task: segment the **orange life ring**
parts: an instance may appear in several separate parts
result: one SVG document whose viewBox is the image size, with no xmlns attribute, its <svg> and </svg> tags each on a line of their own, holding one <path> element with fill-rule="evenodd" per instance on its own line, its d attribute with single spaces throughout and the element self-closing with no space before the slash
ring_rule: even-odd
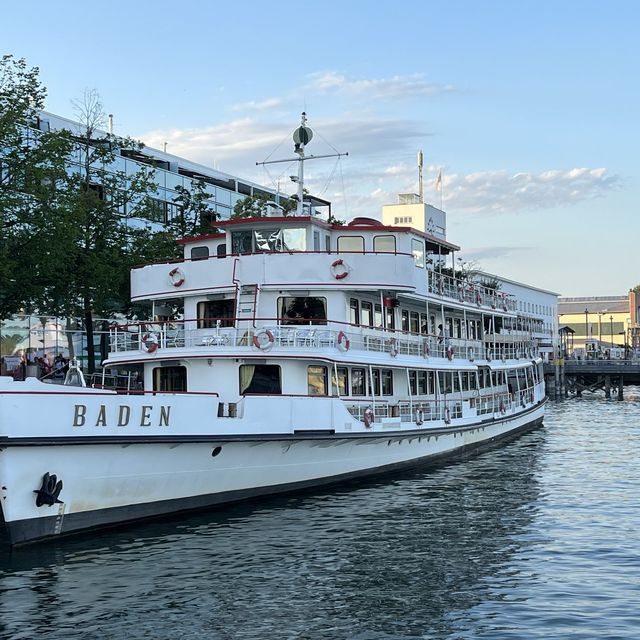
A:
<svg viewBox="0 0 640 640">
<path fill-rule="evenodd" d="M 368 407 L 365 411 L 363 415 L 363 418 L 364 424 L 366 428 L 370 428 L 371 426 L 375 421 L 375 415 L 371 407 Z"/>
<path fill-rule="evenodd" d="M 174 287 L 179 287 L 185 282 L 185 278 L 184 274 L 178 266 L 169 272 L 168 276 L 171 283 Z"/>
<path fill-rule="evenodd" d="M 387 341 L 389 345 L 389 352 L 391 356 L 392 357 L 396 357 L 398 353 L 397 342 L 396 338 L 391 338 Z"/>
<path fill-rule="evenodd" d="M 331 265 L 331 272 L 333 276 L 336 280 L 341 280 L 347 277 L 351 270 L 349 266 L 341 259 L 336 259 Z"/>
<path fill-rule="evenodd" d="M 272 347 L 274 342 L 274 338 L 273 334 L 270 330 L 266 329 L 262 329 L 255 333 L 252 340 L 255 347 L 263 351 L 269 351 Z"/>
<path fill-rule="evenodd" d="M 447 346 L 446 355 L 448 360 L 451 361 L 453 360 L 454 356 L 454 350 L 453 346 L 449 346 L 448 348 Z"/>
<path fill-rule="evenodd" d="M 337 346 L 340 351 L 345 352 L 349 350 L 350 346 L 350 341 L 347 335 L 342 331 L 340 331 L 337 337 Z"/>
<path fill-rule="evenodd" d="M 147 333 L 142 336 L 141 343 L 141 349 L 147 353 L 153 353 L 158 350 L 159 345 L 157 336 L 153 333 Z"/>
</svg>

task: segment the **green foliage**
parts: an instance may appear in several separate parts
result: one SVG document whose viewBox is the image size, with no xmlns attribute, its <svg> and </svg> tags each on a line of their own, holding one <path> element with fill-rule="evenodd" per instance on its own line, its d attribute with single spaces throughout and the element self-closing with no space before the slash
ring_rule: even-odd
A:
<svg viewBox="0 0 640 640">
<path fill-rule="evenodd" d="M 204 180 L 192 180 L 190 189 L 180 186 L 175 187 L 177 194 L 174 201 L 178 207 L 179 212 L 168 224 L 169 232 L 177 238 L 182 238 L 190 236 L 196 236 L 216 232 L 215 223 L 218 218 L 218 214 L 208 206 L 208 201 L 211 196 L 206 190 L 206 186 Z"/>
<path fill-rule="evenodd" d="M 248 196 L 238 201 L 234 207 L 234 211 L 230 219 L 252 218 L 267 217 L 269 203 L 273 203 L 272 197 L 264 195 L 257 195 L 255 196 Z M 297 203 L 293 200 L 289 199 L 283 200 L 280 203 L 282 215 L 286 216 L 297 208 Z"/>
<path fill-rule="evenodd" d="M 328 223 L 334 225 L 338 226 L 342 226 L 346 223 L 344 222 L 346 221 L 335 218 L 332 213 L 330 213 L 327 220 Z"/>
</svg>

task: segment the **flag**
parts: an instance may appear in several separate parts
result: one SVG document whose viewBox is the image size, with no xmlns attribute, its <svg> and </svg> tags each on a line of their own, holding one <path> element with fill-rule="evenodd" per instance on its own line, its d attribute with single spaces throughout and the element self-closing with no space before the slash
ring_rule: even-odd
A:
<svg viewBox="0 0 640 640">
<path fill-rule="evenodd" d="M 436 191 L 441 191 L 442 189 L 442 173 L 440 169 L 435 185 Z"/>
</svg>

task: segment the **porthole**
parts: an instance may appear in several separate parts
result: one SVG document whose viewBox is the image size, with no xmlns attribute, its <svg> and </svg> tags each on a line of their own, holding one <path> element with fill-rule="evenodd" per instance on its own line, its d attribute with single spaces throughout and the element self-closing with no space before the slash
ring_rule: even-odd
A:
<svg viewBox="0 0 640 640">
<path fill-rule="evenodd" d="M 212 451 L 211 455 L 214 457 L 218 456 L 221 452 L 222 450 L 222 446 L 216 446 Z"/>
</svg>

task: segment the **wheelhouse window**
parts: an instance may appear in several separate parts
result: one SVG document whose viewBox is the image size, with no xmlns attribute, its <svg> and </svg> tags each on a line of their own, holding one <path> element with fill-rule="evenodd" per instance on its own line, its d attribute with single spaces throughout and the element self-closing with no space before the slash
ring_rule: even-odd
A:
<svg viewBox="0 0 640 640">
<path fill-rule="evenodd" d="M 243 231 L 234 231 L 231 235 L 232 252 L 235 253 L 306 251 L 306 233 L 304 228 L 284 228 L 272 227 Z"/>
<path fill-rule="evenodd" d="M 231 235 L 231 250 L 233 254 L 252 253 L 252 231 L 233 231 Z"/>
<path fill-rule="evenodd" d="M 328 396 L 328 382 L 327 367 L 311 365 L 307 368 L 308 388 L 308 394 L 312 396 Z"/>
<path fill-rule="evenodd" d="M 239 370 L 239 386 L 240 394 L 262 394 L 279 395 L 282 393 L 281 386 L 281 371 L 280 366 L 274 365 L 269 365 L 257 364 L 255 365 L 240 365 Z"/>
<path fill-rule="evenodd" d="M 424 245 L 424 241 L 414 238 L 413 238 L 411 242 L 412 252 L 414 258 L 415 266 L 417 267 L 424 268 L 425 264 Z"/>
<path fill-rule="evenodd" d="M 344 396 L 348 395 L 348 373 L 347 368 L 339 367 L 337 369 L 337 379 L 336 377 L 335 370 L 332 374 L 332 382 L 333 388 L 337 389 L 340 396 Z"/>
<path fill-rule="evenodd" d="M 356 326 L 360 324 L 359 302 L 357 299 L 351 298 L 349 304 L 349 318 L 350 324 Z"/>
<path fill-rule="evenodd" d="M 362 301 L 361 304 L 361 324 L 364 326 L 373 327 L 373 306 L 371 302 Z"/>
<path fill-rule="evenodd" d="M 361 236 L 339 236 L 337 242 L 338 252 L 353 252 L 364 253 L 364 238 Z"/>
<path fill-rule="evenodd" d="M 232 327 L 234 324 L 234 314 L 235 304 L 234 300 L 227 299 L 222 300 L 200 301 L 197 306 L 198 320 L 198 329 L 209 328 L 220 326 L 223 327 Z"/>
<path fill-rule="evenodd" d="M 159 392 L 187 392 L 187 372 L 185 366 L 168 366 L 166 367 L 156 367 L 153 371 L 153 390 Z"/>
<path fill-rule="evenodd" d="M 395 236 L 391 235 L 381 235 L 379 236 L 375 236 L 373 240 L 373 245 L 374 251 L 379 252 L 383 252 L 396 253 L 396 240 Z"/>
<path fill-rule="evenodd" d="M 278 317 L 281 324 L 292 325 L 325 325 L 327 320 L 326 303 L 326 298 L 322 297 L 291 297 L 287 296 L 278 298 Z"/>
<path fill-rule="evenodd" d="M 208 259 L 209 255 L 209 248 L 205 246 L 201 246 L 199 247 L 193 247 L 191 250 L 191 259 L 192 261 Z"/>
</svg>

